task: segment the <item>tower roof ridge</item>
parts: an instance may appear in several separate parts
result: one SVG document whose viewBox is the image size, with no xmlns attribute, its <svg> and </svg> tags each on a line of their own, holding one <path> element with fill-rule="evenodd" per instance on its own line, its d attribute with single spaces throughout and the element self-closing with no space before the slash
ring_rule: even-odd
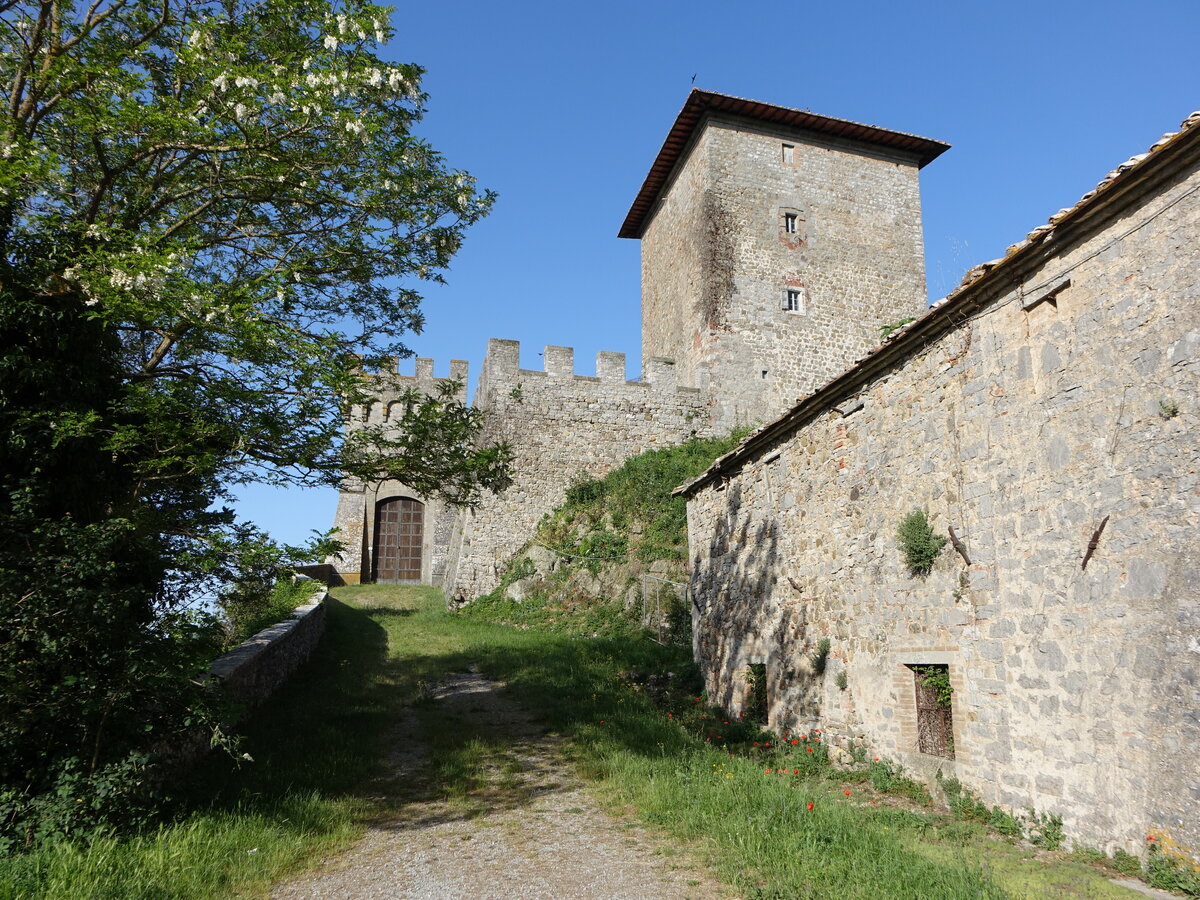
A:
<svg viewBox="0 0 1200 900">
<path fill-rule="evenodd" d="M 618 237 L 640 238 L 652 207 L 690 142 L 707 112 L 723 112 L 768 123 L 802 128 L 814 132 L 912 153 L 918 159 L 918 167 L 923 167 L 949 148 L 949 144 L 916 135 L 801 110 L 693 88 L 670 130 L 619 231 Z"/>
</svg>

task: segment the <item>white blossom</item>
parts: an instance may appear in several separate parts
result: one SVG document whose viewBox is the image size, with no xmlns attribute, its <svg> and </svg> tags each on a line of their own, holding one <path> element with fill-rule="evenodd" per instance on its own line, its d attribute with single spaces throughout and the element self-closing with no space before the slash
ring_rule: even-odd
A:
<svg viewBox="0 0 1200 900">
<path fill-rule="evenodd" d="M 376 87 L 380 86 L 382 83 L 382 74 L 378 68 L 373 68 L 369 71 L 367 80 L 370 85 Z"/>
<path fill-rule="evenodd" d="M 285 95 L 279 91 L 275 91 L 269 99 L 269 103 L 276 105 L 282 104 L 285 99 Z"/>
<path fill-rule="evenodd" d="M 223 73 L 213 79 L 212 83 L 214 87 L 223 92 L 227 89 L 229 79 L 227 74 Z"/>
<path fill-rule="evenodd" d="M 236 120 L 242 120 L 250 111 L 249 107 L 242 103 L 237 103 L 234 112 Z"/>
<path fill-rule="evenodd" d="M 329 50 L 336 50 L 338 46 L 337 38 L 331 34 L 325 36 L 323 42 L 324 47 Z"/>
<path fill-rule="evenodd" d="M 256 87 L 259 83 L 256 78 L 249 76 L 238 76 L 235 82 L 237 87 L 241 88 L 246 87 Z"/>
</svg>

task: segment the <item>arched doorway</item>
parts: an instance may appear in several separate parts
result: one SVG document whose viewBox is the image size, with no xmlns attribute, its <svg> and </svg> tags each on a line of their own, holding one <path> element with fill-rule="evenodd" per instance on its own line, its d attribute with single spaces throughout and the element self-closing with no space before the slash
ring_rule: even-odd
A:
<svg viewBox="0 0 1200 900">
<path fill-rule="evenodd" d="M 382 583 L 420 583 L 422 578 L 422 561 L 424 504 L 410 498 L 394 497 L 379 501 L 376 505 L 374 536 L 373 580 Z"/>
</svg>

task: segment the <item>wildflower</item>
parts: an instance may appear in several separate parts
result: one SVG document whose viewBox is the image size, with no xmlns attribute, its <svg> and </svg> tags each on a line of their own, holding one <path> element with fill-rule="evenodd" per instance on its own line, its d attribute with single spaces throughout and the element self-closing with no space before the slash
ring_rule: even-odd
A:
<svg viewBox="0 0 1200 900">
<path fill-rule="evenodd" d="M 814 807 L 814 803 L 810 801 L 811 802 L 808 802 L 806 807 L 807 811 L 813 811 Z"/>
<path fill-rule="evenodd" d="M 1149 842 L 1154 842 L 1157 840 L 1155 836 L 1151 835 L 1147 835 L 1146 840 Z"/>
<path fill-rule="evenodd" d="M 873 761 L 876 762 L 880 762 L 880 758 L 879 757 L 875 757 Z"/>
<path fill-rule="evenodd" d="M 810 754 L 814 752 L 811 746 L 806 748 L 807 754 L 808 752 Z"/>
<path fill-rule="evenodd" d="M 673 714 L 669 713 L 667 714 L 667 718 L 673 718 Z"/>
<path fill-rule="evenodd" d="M 599 724 L 603 725 L 604 723 L 605 725 L 605 720 L 599 720 Z"/>
<path fill-rule="evenodd" d="M 851 796 L 851 790 L 847 789 L 845 789 L 843 793 L 844 793 L 844 795 L 848 797 Z"/>
<path fill-rule="evenodd" d="M 759 746 L 759 742 L 755 741 L 754 743 L 753 741 L 753 746 Z"/>
<path fill-rule="evenodd" d="M 766 742 L 765 745 L 766 747 L 770 747 L 771 746 L 771 742 Z"/>
<path fill-rule="evenodd" d="M 790 742 L 791 745 L 796 745 L 799 743 L 799 739 L 792 739 Z"/>
<path fill-rule="evenodd" d="M 768 768 L 764 770 L 764 773 L 770 775 L 772 770 Z"/>
</svg>

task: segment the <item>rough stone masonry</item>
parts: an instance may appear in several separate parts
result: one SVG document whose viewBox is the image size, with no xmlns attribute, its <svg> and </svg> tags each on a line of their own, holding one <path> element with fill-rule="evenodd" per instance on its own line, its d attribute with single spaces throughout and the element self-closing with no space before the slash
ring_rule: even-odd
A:
<svg viewBox="0 0 1200 900">
<path fill-rule="evenodd" d="M 1150 833 L 1195 856 L 1200 844 L 1200 445 L 1195 436 L 1200 417 L 1200 113 L 1146 155 L 1132 159 L 1073 208 L 1059 213 L 1002 259 L 973 271 L 959 290 L 857 365 L 756 433 L 687 487 L 696 648 L 711 697 L 735 711 L 747 703 L 747 666 L 765 663 L 773 728 L 820 729 L 837 747 L 861 746 L 928 777 L 954 776 L 988 803 L 1061 815 L 1070 839 L 1140 853 Z M 956 536 L 925 578 L 911 574 L 897 546 L 897 524 L 914 509 L 925 510 L 937 533 Z M 918 667 L 943 667 L 953 687 L 946 742 L 932 748 L 924 741 Z M 825 666 L 813 665 L 824 639 L 830 642 Z"/>
<path fill-rule="evenodd" d="M 517 342 L 491 340 L 474 403 L 489 413 L 483 440 L 508 440 L 517 454 L 514 485 L 471 511 L 450 510 L 397 484 L 346 485 L 337 515 L 352 547 L 336 564 L 345 580 L 370 579 L 394 535 L 378 524 L 400 502 L 422 525 L 404 525 L 409 580 L 442 585 L 449 597 L 467 600 L 493 589 L 505 564 L 580 472 L 597 477 L 642 450 L 766 421 L 740 447 L 687 487 L 697 654 L 713 697 L 734 710 L 745 703 L 747 666 L 766 666 L 773 727 L 820 728 L 843 750 L 851 741 L 928 779 L 951 774 L 989 803 L 1061 815 L 1072 840 L 1137 851 L 1152 831 L 1194 854 L 1200 845 L 1200 567 L 1197 417 L 1200 115 L 1115 171 L 1074 207 L 1060 212 L 926 313 L 918 175 L 947 145 L 908 134 L 702 91 L 693 91 L 672 126 L 619 233 L 642 241 L 643 378 L 626 380 L 624 354 L 600 353 L 594 375 L 577 375 L 569 348 L 547 347 L 544 370 L 521 370 Z M 957 537 L 924 578 L 906 571 L 895 540 L 899 519 L 916 508 L 927 512 L 936 533 Z M 953 689 L 948 709 L 931 703 L 918 673 L 941 672 Z M 432 361 L 420 360 L 416 380 L 433 391 Z M 876 347 L 882 327 L 922 316 Z M 386 415 L 387 396 L 367 416 Z M 813 665 L 825 639 L 829 658 Z"/>
</svg>

